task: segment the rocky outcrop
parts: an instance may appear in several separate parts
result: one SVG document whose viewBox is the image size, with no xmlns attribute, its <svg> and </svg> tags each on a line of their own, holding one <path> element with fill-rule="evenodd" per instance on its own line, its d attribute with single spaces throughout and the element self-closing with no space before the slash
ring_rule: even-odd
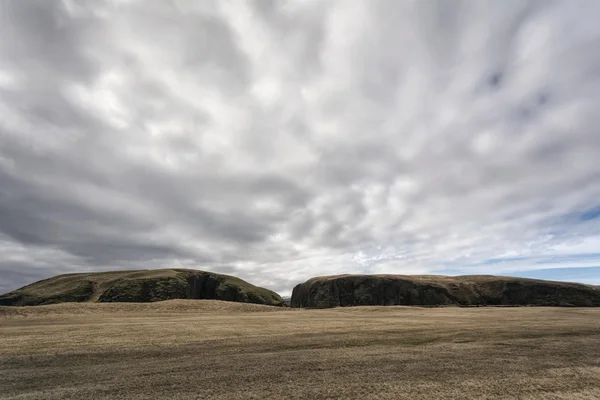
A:
<svg viewBox="0 0 600 400">
<path fill-rule="evenodd" d="M 34 283 L 0 297 L 0 305 L 18 305 L 16 306 L 51 304 L 65 302 L 150 302 L 174 299 L 210 299 L 281 306 L 285 305 L 283 299 L 276 293 L 267 289 L 255 286 L 235 277 L 202 271 L 179 269 L 165 269 L 163 270 L 131 271 L 121 271 L 62 275 Z"/>
<path fill-rule="evenodd" d="M 296 286 L 292 292 L 291 307 L 325 308 L 343 306 L 382 305 L 410 305 L 433 306 L 451 305 L 466 306 L 503 305 L 526 306 L 576 306 L 581 307 L 600 306 L 600 291 L 597 287 L 581 284 L 495 276 L 459 276 L 455 277 L 439 276 L 368 275 L 367 275 L 340 275 L 342 276 L 316 277 Z"/>
</svg>

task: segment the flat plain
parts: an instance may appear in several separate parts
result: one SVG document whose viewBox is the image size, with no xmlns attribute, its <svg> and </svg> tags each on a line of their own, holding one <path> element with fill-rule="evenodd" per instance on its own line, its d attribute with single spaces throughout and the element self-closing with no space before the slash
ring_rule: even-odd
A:
<svg viewBox="0 0 600 400">
<path fill-rule="evenodd" d="M 369 307 L 353 307 L 322 310 L 292 309 L 204 300 L 174 300 L 154 303 L 76 303 L 29 307 L 0 307 L 0 399 L 397 399 L 600 399 L 600 308 L 488 307 L 473 308 Z"/>
</svg>

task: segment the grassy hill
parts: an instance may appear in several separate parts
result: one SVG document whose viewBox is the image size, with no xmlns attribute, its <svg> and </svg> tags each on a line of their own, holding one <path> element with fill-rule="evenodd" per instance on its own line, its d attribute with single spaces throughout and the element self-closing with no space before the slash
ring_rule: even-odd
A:
<svg viewBox="0 0 600 400">
<path fill-rule="evenodd" d="M 204 271 L 180 269 L 162 269 L 157 270 L 119 271 L 92 273 L 82 273 L 61 275 L 34 283 L 4 295 L 0 296 L 0 305 L 9 306 L 39 305 L 69 302 L 150 302 L 174 299 L 209 299 L 282 306 L 284 301 L 278 294 L 267 289 L 255 286 L 238 278 Z"/>
<path fill-rule="evenodd" d="M 294 287 L 291 302 L 291 307 L 307 307 L 324 308 L 342 306 L 375 305 L 453 305 L 468 306 L 501 305 L 566 306 L 600 306 L 600 290 L 594 286 L 572 283 L 510 277 L 482 275 L 456 276 L 457 277 L 428 275 L 413 276 L 395 275 L 339 275 L 313 278 Z"/>
</svg>

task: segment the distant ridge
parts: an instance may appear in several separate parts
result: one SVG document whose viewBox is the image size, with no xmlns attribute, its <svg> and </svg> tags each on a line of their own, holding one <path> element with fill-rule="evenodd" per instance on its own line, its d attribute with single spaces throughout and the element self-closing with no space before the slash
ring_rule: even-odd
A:
<svg viewBox="0 0 600 400">
<path fill-rule="evenodd" d="M 33 283 L 12 292 L 0 296 L 0 305 L 9 306 L 22 306 L 52 304 L 67 302 L 150 302 L 174 299 L 209 299 L 280 306 L 284 305 L 283 299 L 276 293 L 270 290 L 255 286 L 236 277 L 203 271 L 182 269 L 162 269 L 158 270 L 117 271 L 109 272 L 66 274 Z"/>
<path fill-rule="evenodd" d="M 462 276 L 408 275 L 341 275 L 335 276 L 316 277 L 296 286 L 292 292 L 291 307 L 328 308 L 342 306 L 381 305 L 420 305 L 429 306 L 448 305 L 471 306 L 499 305 L 526 306 L 575 306 L 579 307 L 600 306 L 600 288 L 589 285 L 501 276 L 475 275 Z"/>
</svg>

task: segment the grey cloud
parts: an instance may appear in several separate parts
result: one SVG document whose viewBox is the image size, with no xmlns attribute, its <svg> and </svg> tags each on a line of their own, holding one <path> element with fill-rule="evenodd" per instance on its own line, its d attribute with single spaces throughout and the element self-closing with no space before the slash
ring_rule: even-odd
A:
<svg viewBox="0 0 600 400">
<path fill-rule="evenodd" d="M 588 0 L 568 2 L 509 1 L 491 5 L 473 1 L 392 2 L 378 1 L 131 2 L 15 1 L 2 2 L 0 38 L 0 230 L 4 235 L 0 253 L 1 290 L 13 289 L 26 281 L 65 272 L 126 268 L 193 267 L 231 273 L 287 293 L 295 283 L 311 276 L 347 272 L 436 272 L 478 269 L 487 258 L 538 257 L 579 240 L 597 241 L 597 219 L 583 223 L 562 217 L 596 207 L 600 184 L 596 158 L 600 150 L 600 137 L 596 132 L 600 59 L 594 50 L 600 37 L 594 18 L 600 16 L 600 7 Z"/>
<path fill-rule="evenodd" d="M 19 68 L 25 68 L 28 73 L 27 78 L 36 82 L 36 86 L 41 87 L 48 85 L 55 85 L 59 79 L 85 79 L 97 72 L 97 68 L 85 57 L 84 47 L 87 35 L 96 21 L 87 19 L 83 20 L 70 18 L 62 3 L 57 1 L 46 1 L 38 0 L 23 2 L 11 0 L 3 2 L 0 6 L 2 10 L 0 14 L 0 23 L 3 40 L 0 44 L 3 60 L 8 61 Z"/>
<path fill-rule="evenodd" d="M 0 275 L 2 276 L 2 280 L 0 280 L 0 292 L 5 293 L 39 280 L 49 278 L 58 272 L 57 268 L 35 268 L 30 261 L 28 262 L 3 262 L 0 266 Z"/>
</svg>

